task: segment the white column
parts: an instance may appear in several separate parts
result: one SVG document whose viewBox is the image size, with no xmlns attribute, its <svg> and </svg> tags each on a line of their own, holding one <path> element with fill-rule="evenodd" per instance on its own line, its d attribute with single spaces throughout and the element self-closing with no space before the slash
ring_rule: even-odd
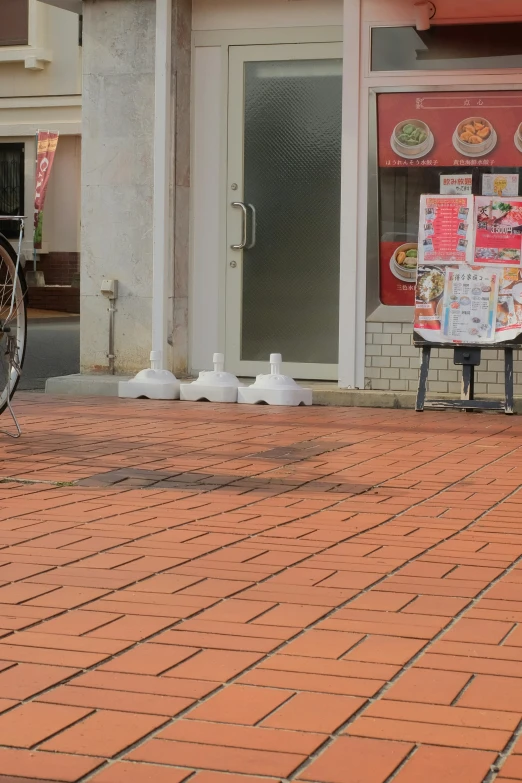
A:
<svg viewBox="0 0 522 783">
<path fill-rule="evenodd" d="M 344 0 L 343 43 L 343 90 L 341 212 L 340 291 L 339 386 L 345 388 L 364 388 L 365 310 L 366 288 L 365 259 L 359 258 L 358 248 L 360 233 L 366 228 L 361 225 L 361 212 L 359 178 L 359 144 L 361 67 L 360 58 L 361 0 Z M 362 210 L 362 219 L 366 210 Z"/>
<path fill-rule="evenodd" d="M 180 383 L 171 372 L 166 370 L 164 366 L 167 343 L 167 314 L 166 309 L 171 227 L 170 212 L 170 188 L 171 92 L 172 0 L 156 0 L 155 43 L 155 81 L 154 142 L 153 217 L 152 302 L 152 332 L 150 360 L 151 367 L 138 373 L 131 381 L 119 383 L 119 397 L 145 397 L 153 399 L 178 399 L 180 394 Z"/>
<path fill-rule="evenodd" d="M 170 143 L 171 77 L 171 46 L 172 0 L 156 0 L 155 73 L 154 153 L 153 247 L 152 338 L 151 369 L 163 370 L 167 342 L 166 287 L 169 258 L 170 215 L 169 206 Z"/>
</svg>

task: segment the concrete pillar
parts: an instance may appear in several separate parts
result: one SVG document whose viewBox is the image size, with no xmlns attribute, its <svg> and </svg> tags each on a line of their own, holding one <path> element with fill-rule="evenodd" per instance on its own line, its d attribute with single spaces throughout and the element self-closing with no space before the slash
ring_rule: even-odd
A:
<svg viewBox="0 0 522 783">
<path fill-rule="evenodd" d="M 339 377 L 339 386 L 343 388 L 364 388 L 364 369 L 366 298 L 366 261 L 360 254 L 361 225 L 366 215 L 360 197 L 360 147 L 359 128 L 361 104 L 360 95 L 360 75 L 361 71 L 360 54 L 360 30 L 361 0 L 344 0 L 343 47 L 343 91 L 341 213 L 340 294 Z"/>
<path fill-rule="evenodd" d="M 107 372 L 108 332 L 107 302 L 99 292 L 102 278 L 116 278 L 119 282 L 115 324 L 115 373 L 131 375 L 150 365 L 151 338 L 154 91 L 155 0 L 84 0 L 83 57 L 82 229 L 81 310 L 81 368 L 83 373 Z M 165 368 L 178 371 L 187 367 L 186 331 L 188 248 L 188 216 L 190 112 L 190 43 L 191 13 L 189 0 L 174 0 L 172 51 L 172 123 L 170 251 L 167 273 L 167 316 L 170 352 L 166 357 Z"/>
<path fill-rule="evenodd" d="M 170 309 L 173 316 L 173 326 L 169 340 L 172 346 L 171 369 L 176 375 L 186 373 L 188 368 L 188 312 L 189 278 L 190 195 L 191 63 L 192 0 L 177 0 L 173 3 L 172 34 L 173 47 L 172 54 L 172 80 L 173 98 L 171 106 L 173 117 L 173 170 L 171 199 L 172 217 L 171 224 L 174 228 L 174 253 L 172 294 L 173 298 Z"/>
</svg>

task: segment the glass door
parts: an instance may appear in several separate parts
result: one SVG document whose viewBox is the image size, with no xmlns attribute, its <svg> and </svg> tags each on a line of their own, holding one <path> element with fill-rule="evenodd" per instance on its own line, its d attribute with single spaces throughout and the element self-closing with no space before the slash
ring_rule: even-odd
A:
<svg viewBox="0 0 522 783">
<path fill-rule="evenodd" d="M 269 353 L 282 353 L 284 372 L 301 379 L 336 379 L 338 358 L 342 60 L 340 44 L 298 44 L 239 47 L 230 48 L 227 238 L 227 262 L 226 319 L 228 368 L 241 376 L 268 372 Z"/>
</svg>

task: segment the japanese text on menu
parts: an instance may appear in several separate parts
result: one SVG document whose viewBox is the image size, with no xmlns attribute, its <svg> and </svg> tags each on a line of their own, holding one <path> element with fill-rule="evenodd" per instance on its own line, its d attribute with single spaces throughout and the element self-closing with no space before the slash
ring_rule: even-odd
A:
<svg viewBox="0 0 522 783">
<path fill-rule="evenodd" d="M 498 264 L 514 266 L 521 264 L 522 256 L 522 198 L 476 197 L 475 202 L 475 263 Z"/>
<path fill-rule="evenodd" d="M 458 268 L 447 268 L 446 284 L 444 294 L 442 330 L 444 337 L 456 342 L 474 343 L 494 342 L 495 330 L 495 313 L 498 290 L 498 273 L 496 269 L 485 267 L 479 270 L 466 266 Z"/>
<path fill-rule="evenodd" d="M 419 263 L 465 263 L 471 261 L 472 255 L 472 228 L 473 202 L 471 197 L 439 196 L 421 196 L 420 214 L 421 218 L 419 240 Z"/>
</svg>

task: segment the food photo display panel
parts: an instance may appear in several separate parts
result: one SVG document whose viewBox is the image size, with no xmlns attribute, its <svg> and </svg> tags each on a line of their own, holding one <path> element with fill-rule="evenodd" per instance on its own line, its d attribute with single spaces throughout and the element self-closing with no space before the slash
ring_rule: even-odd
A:
<svg viewBox="0 0 522 783">
<path fill-rule="evenodd" d="M 421 194 L 492 196 L 494 201 L 501 203 L 517 199 L 522 168 L 522 90 L 381 93 L 377 97 L 377 131 L 378 149 L 380 301 L 386 305 L 413 305 L 415 301 L 415 283 L 417 276 L 417 265 L 428 262 L 418 245 L 419 207 Z M 494 260 L 495 265 L 502 265 L 512 260 L 505 255 Z M 517 250 L 510 245 L 490 245 L 499 250 Z M 514 210 L 504 222 L 505 226 L 518 218 Z M 425 236 L 426 248 L 430 250 L 429 236 Z"/>
</svg>

